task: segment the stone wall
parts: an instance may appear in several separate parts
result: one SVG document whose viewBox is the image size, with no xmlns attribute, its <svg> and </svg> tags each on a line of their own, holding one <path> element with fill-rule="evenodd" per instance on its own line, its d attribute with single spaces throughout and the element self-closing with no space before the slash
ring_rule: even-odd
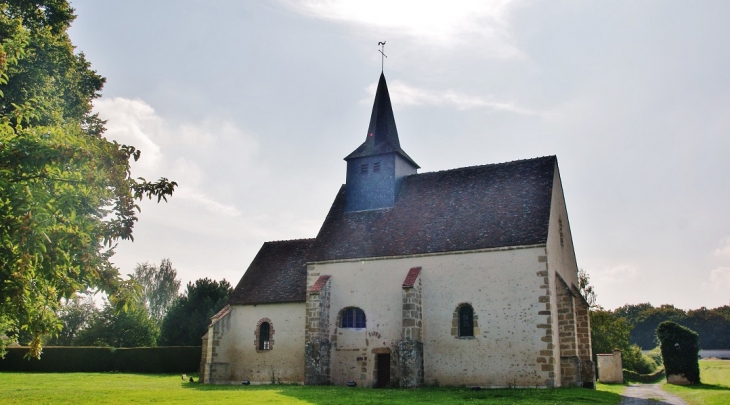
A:
<svg viewBox="0 0 730 405">
<path fill-rule="evenodd" d="M 560 353 L 561 381 L 561 386 L 567 386 L 578 385 L 580 382 L 580 362 L 577 353 L 577 335 L 575 318 L 574 301 L 573 293 L 559 275 L 556 275 L 556 288 L 557 298 L 556 307 L 558 314 L 558 329 Z"/>
<path fill-rule="evenodd" d="M 538 257 L 538 263 L 544 263 L 545 270 L 536 271 L 537 279 L 541 294 L 538 298 L 538 316 L 545 316 L 544 322 L 538 323 L 537 328 L 538 331 L 543 331 L 540 338 L 543 346 L 539 350 L 536 360 L 543 372 L 548 374 L 544 382 L 545 387 L 555 387 L 558 376 L 556 374 L 555 347 L 553 342 L 555 334 L 553 326 L 552 306 L 550 288 L 550 280 L 549 273 L 547 269 L 547 257 L 542 255 Z"/>
<path fill-rule="evenodd" d="M 617 350 L 610 354 L 597 354 L 598 370 L 598 378 L 601 383 L 623 383 L 623 371 L 621 351 Z"/>
<path fill-rule="evenodd" d="M 330 339 L 329 325 L 330 313 L 330 288 L 329 276 L 321 276 L 317 273 L 309 272 L 308 279 L 314 282 L 308 282 L 308 292 L 306 300 L 306 313 L 307 311 L 305 338 L 305 384 L 314 385 L 327 385 L 331 383 L 330 370 L 332 343 Z"/>
<path fill-rule="evenodd" d="M 208 330 L 203 340 L 204 355 L 203 356 L 205 363 L 201 368 L 202 372 L 200 380 L 205 383 L 214 384 L 224 381 L 228 378 L 230 367 L 230 360 L 221 355 L 220 344 L 225 334 L 230 330 L 231 326 L 230 307 L 217 314 L 214 321 Z"/>
<path fill-rule="evenodd" d="M 423 360 L 422 325 L 422 287 L 419 275 L 421 268 L 411 268 L 402 287 L 403 306 L 402 311 L 402 340 L 397 343 L 397 360 L 399 379 L 399 386 L 404 387 L 419 387 L 424 383 Z"/>
<path fill-rule="evenodd" d="M 535 247 L 490 249 L 482 251 L 423 255 L 410 257 L 351 260 L 309 264 L 309 286 L 313 285 L 321 274 L 330 274 L 330 375 L 329 383 L 341 385 L 353 380 L 360 386 L 374 385 L 375 366 L 374 350 L 390 349 L 392 363 L 391 383 L 402 380 L 407 385 L 409 377 L 403 373 L 404 349 L 421 345 L 401 346 L 405 334 L 418 335 L 416 320 L 404 330 L 403 313 L 403 282 L 412 267 L 420 267 L 422 325 L 420 329 L 423 358 L 423 377 L 426 384 L 437 382 L 442 385 L 464 385 L 490 387 L 516 387 L 554 386 L 557 354 L 552 356 L 552 327 L 539 325 L 550 325 L 550 299 L 546 260 L 538 258 L 545 253 L 544 245 Z M 452 336 L 454 310 L 463 302 L 471 304 L 479 320 L 473 337 Z M 337 314 L 346 307 L 359 307 L 366 313 L 367 327 L 363 329 L 337 328 Z M 362 381 L 362 367 L 367 367 L 368 381 Z M 406 318 L 417 307 L 406 307 Z M 310 347 L 311 355 L 319 355 L 320 351 Z"/>
</svg>

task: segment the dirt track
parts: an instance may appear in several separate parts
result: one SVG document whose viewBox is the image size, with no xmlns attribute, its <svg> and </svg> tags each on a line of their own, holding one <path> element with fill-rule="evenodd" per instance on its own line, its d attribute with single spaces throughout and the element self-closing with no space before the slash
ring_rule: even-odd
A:
<svg viewBox="0 0 730 405">
<path fill-rule="evenodd" d="M 661 384 L 633 384 L 628 386 L 623 396 L 625 397 L 619 405 L 655 405 L 659 404 L 682 405 L 688 405 L 685 401 L 678 397 L 668 393 L 661 389 Z"/>
</svg>

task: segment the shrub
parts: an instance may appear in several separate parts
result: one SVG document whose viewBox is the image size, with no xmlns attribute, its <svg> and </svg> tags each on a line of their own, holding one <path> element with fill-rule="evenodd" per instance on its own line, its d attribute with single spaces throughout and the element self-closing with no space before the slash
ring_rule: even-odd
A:
<svg viewBox="0 0 730 405">
<path fill-rule="evenodd" d="M 0 360 L 0 371 L 35 372 L 95 372 L 112 371 L 113 357 L 112 349 L 100 347 L 44 347 L 42 352 L 41 359 L 28 359 L 24 357 L 28 354 L 28 347 L 13 347 L 6 349 L 7 353 L 4 359 Z"/>
<path fill-rule="evenodd" d="M 668 375 L 683 375 L 690 383 L 695 384 L 700 383 L 700 376 L 698 359 L 699 345 L 699 337 L 697 333 L 674 322 L 666 321 L 659 324 L 656 333 L 660 343 L 660 347 L 667 376 Z"/>
<path fill-rule="evenodd" d="M 628 350 L 623 350 L 622 355 L 623 367 L 628 370 L 635 372 L 638 374 L 651 374 L 657 369 L 658 365 L 652 358 L 643 353 L 638 345 L 634 344 L 628 347 Z"/>
<path fill-rule="evenodd" d="M 114 353 L 114 370 L 122 372 L 151 373 L 165 373 L 188 372 L 197 371 L 200 365 L 202 350 L 200 346 L 179 346 L 177 347 L 126 348 L 116 349 Z"/>
<path fill-rule="evenodd" d="M 657 366 L 661 366 L 663 365 L 663 361 L 661 353 L 661 350 L 659 346 L 658 346 L 646 353 L 647 357 L 648 356 L 655 362 Z"/>
<path fill-rule="evenodd" d="M 105 372 L 112 371 L 146 373 L 172 373 L 197 371 L 201 360 L 201 346 L 183 346 L 179 347 L 123 348 L 118 349 L 103 347 L 44 347 L 41 359 L 28 359 L 24 357 L 28 352 L 28 347 L 15 347 L 7 349 L 7 354 L 4 359 L 0 360 L 0 371 L 31 372 Z"/>
<path fill-rule="evenodd" d="M 665 377 L 665 370 L 662 366 L 654 372 L 649 374 L 643 374 L 637 373 L 633 371 L 624 369 L 623 372 L 624 382 L 654 383 L 661 379 Z"/>
</svg>

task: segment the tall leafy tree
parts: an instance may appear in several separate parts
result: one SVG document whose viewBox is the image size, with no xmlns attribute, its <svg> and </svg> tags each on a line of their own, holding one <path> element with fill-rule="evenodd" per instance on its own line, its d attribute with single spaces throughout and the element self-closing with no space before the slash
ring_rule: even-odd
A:
<svg viewBox="0 0 730 405">
<path fill-rule="evenodd" d="M 107 301 L 103 309 L 92 316 L 88 327 L 82 330 L 74 341 L 74 345 L 93 346 L 130 347 L 144 347 L 155 346 L 159 333 L 159 329 L 155 321 L 149 315 L 146 309 L 142 306 L 134 306 L 125 311 L 118 311 Z"/>
<path fill-rule="evenodd" d="M 140 158 L 140 151 L 103 138 L 104 122 L 91 112 L 93 99 L 99 97 L 105 79 L 94 71 L 82 53 L 76 53 L 66 32 L 74 18 L 73 10 L 66 0 L 6 0 L 0 3 L 0 330 L 0 353 L 9 339 L 23 331 L 30 335 L 30 356 L 39 357 L 41 352 L 41 337 L 56 334 L 63 326 L 56 315 L 60 300 L 89 289 L 106 291 L 115 310 L 125 309 L 138 292 L 132 280 L 124 280 L 110 261 L 117 241 L 131 239 L 138 209 L 136 200 L 146 197 L 161 200 L 172 194 L 176 184 L 164 178 L 154 182 L 131 178 L 129 160 Z"/>
<path fill-rule="evenodd" d="M 578 273 L 579 290 L 582 296 L 586 301 L 590 308 L 598 308 L 597 299 L 597 295 L 593 286 L 590 285 L 590 278 L 588 274 L 584 269 L 580 269 Z"/>
<path fill-rule="evenodd" d="M 52 336 L 46 343 L 47 345 L 66 346 L 72 345 L 81 332 L 88 327 L 93 317 L 98 311 L 93 299 L 90 295 L 77 295 L 70 299 L 64 300 L 58 312 L 58 317 L 62 324 L 62 328 L 56 336 Z"/>
<path fill-rule="evenodd" d="M 161 323 L 166 311 L 177 297 L 180 289 L 181 281 L 177 279 L 177 273 L 169 259 L 163 259 L 159 267 L 147 262 L 137 264 L 134 271 L 132 278 L 139 283 L 142 288 L 142 301 L 149 311 L 150 315 L 158 324 Z"/>
<path fill-rule="evenodd" d="M 232 291 L 232 287 L 226 280 L 216 281 L 206 278 L 197 280 L 194 284 L 188 283 L 185 293 L 176 300 L 168 311 L 162 323 L 159 344 L 169 346 L 200 345 L 202 336 L 206 333 L 210 318 L 225 306 Z"/>
</svg>

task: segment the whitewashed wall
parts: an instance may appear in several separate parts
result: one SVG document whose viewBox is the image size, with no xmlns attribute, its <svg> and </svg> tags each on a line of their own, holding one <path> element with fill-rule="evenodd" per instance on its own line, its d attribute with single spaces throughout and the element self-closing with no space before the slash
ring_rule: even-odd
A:
<svg viewBox="0 0 730 405">
<path fill-rule="evenodd" d="M 543 284 L 544 277 L 537 274 L 545 271 L 545 247 L 521 248 L 455 254 L 389 259 L 310 264 L 308 272 L 320 275 L 331 275 L 330 325 L 336 341 L 332 351 L 331 368 L 332 381 L 335 385 L 356 380 L 360 386 L 371 386 L 375 379 L 373 349 L 389 347 L 395 353 L 395 344 L 401 337 L 402 283 L 410 267 L 422 267 L 423 302 L 424 372 L 427 384 L 437 381 L 443 385 L 522 386 L 544 386 L 549 378 L 548 374 L 537 361 L 540 351 L 546 349 L 545 330 L 537 327 L 548 318 L 537 314 L 546 306 L 538 301 L 546 293 Z M 453 314 L 459 304 L 465 302 L 473 305 L 479 326 L 471 340 L 452 336 Z M 336 327 L 340 310 L 352 306 L 361 308 L 367 316 L 367 328 L 363 330 L 342 330 Z M 317 277 L 312 276 L 307 283 L 311 286 Z"/>
<path fill-rule="evenodd" d="M 247 379 L 253 383 L 271 383 L 272 378 L 277 382 L 288 383 L 293 382 L 302 383 L 304 379 L 304 349 L 305 303 L 282 303 L 280 304 L 233 305 L 230 315 L 230 329 L 221 337 L 218 349 L 220 361 L 230 363 L 228 380 L 236 383 Z M 257 351 L 254 343 L 257 323 L 262 318 L 270 319 L 274 331 L 273 336 L 274 342 L 272 350 Z"/>
</svg>

